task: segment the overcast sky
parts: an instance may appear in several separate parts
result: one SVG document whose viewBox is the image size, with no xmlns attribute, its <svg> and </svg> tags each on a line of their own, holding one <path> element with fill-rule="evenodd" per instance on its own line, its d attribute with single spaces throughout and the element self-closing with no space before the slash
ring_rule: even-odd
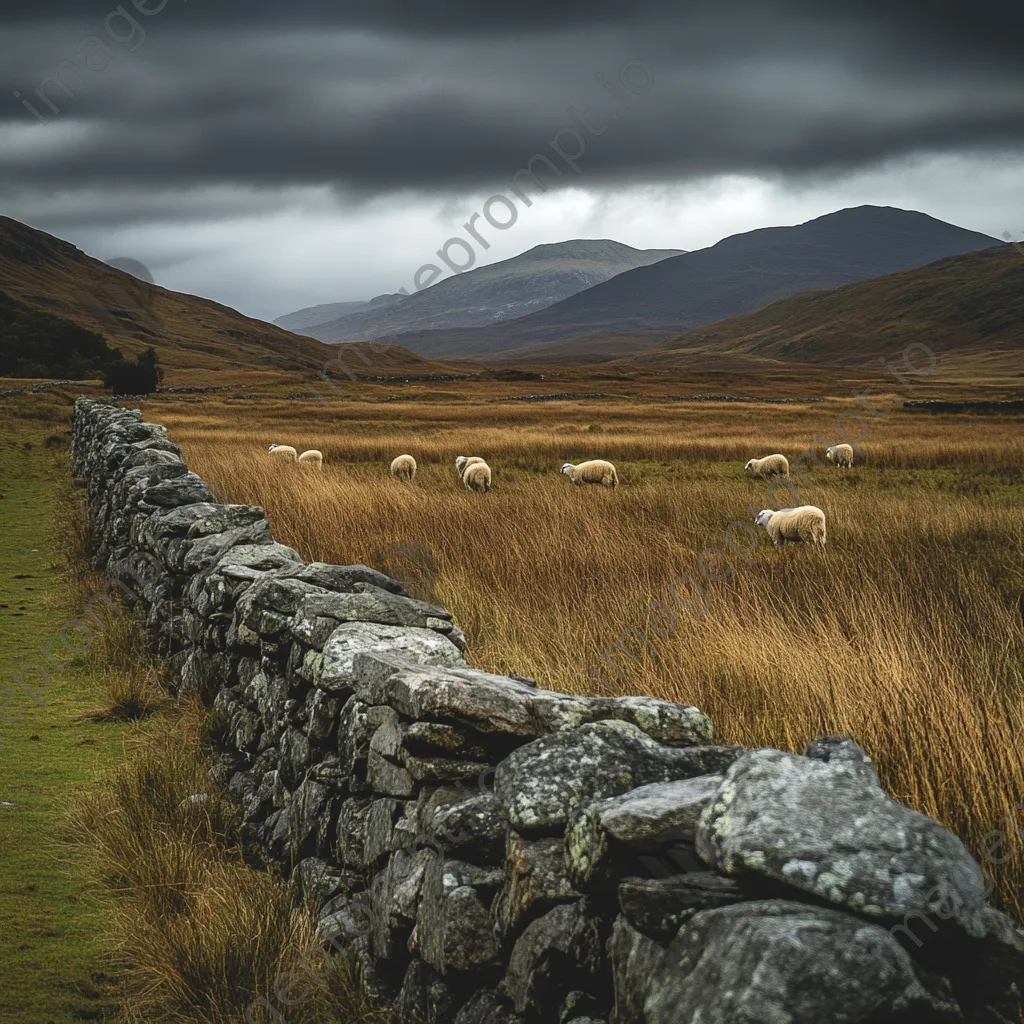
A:
<svg viewBox="0 0 1024 1024">
<path fill-rule="evenodd" d="M 124 0 L 3 0 L 0 21 L 0 211 L 69 240 L 100 259 L 130 257 L 146 263 L 158 284 L 211 297 L 267 320 L 305 305 L 414 288 L 414 274 L 449 237 L 468 237 L 464 225 L 496 193 L 510 198 L 488 207 L 496 220 L 517 219 L 504 231 L 477 217 L 476 265 L 569 237 L 612 237 L 638 247 L 700 248 L 739 230 L 794 223 L 861 202 L 912 208 L 994 236 L 1024 237 L 1024 5 L 983 2 L 647 0 L 521 0 L 505 5 L 388 0 Z M 548 191 L 526 188 L 531 207 L 511 192 L 512 176 L 537 152 L 548 155 L 559 177 L 534 164 Z M 65 60 L 60 78 L 73 96 L 53 82 L 36 92 Z"/>
</svg>

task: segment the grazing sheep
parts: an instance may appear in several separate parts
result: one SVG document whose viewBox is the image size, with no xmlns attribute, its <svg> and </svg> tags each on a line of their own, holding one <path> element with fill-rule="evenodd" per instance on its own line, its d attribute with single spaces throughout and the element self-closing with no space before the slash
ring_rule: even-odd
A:
<svg viewBox="0 0 1024 1024">
<path fill-rule="evenodd" d="M 286 445 L 271 444 L 268 449 L 268 453 L 281 456 L 290 457 L 291 461 L 296 461 L 298 457 L 297 451 L 294 447 Z"/>
<path fill-rule="evenodd" d="M 460 481 L 462 480 L 465 470 L 469 465 L 485 463 L 485 460 L 479 457 L 474 457 L 458 456 L 455 460 L 455 464 Z"/>
<path fill-rule="evenodd" d="M 465 469 L 462 480 L 468 490 L 480 492 L 488 492 L 491 488 L 491 469 L 483 460 L 471 463 Z"/>
<path fill-rule="evenodd" d="M 313 467 L 317 469 L 322 469 L 323 459 L 322 453 L 318 450 L 307 450 L 298 455 L 297 463 Z"/>
<path fill-rule="evenodd" d="M 417 465 L 414 458 L 406 453 L 395 458 L 390 465 L 390 473 L 396 479 L 402 481 L 410 481 L 415 477 L 417 470 Z"/>
<path fill-rule="evenodd" d="M 777 476 L 789 478 L 789 465 L 787 459 L 782 454 L 773 454 L 760 459 L 750 459 L 745 466 L 745 471 L 752 476 L 766 478 Z"/>
<path fill-rule="evenodd" d="M 603 460 L 592 460 L 577 465 L 566 463 L 562 465 L 560 472 L 564 475 L 568 476 L 574 485 L 593 484 L 614 488 L 618 486 L 618 478 L 615 468 L 610 462 Z"/>
<path fill-rule="evenodd" d="M 827 459 L 840 467 L 852 468 L 853 462 L 853 458 L 854 452 L 852 446 L 844 443 L 832 446 L 827 449 L 825 454 Z"/>
<path fill-rule="evenodd" d="M 826 541 L 826 531 L 825 516 L 821 509 L 815 506 L 806 505 L 794 508 L 787 508 L 776 511 L 765 509 L 758 513 L 755 523 L 766 530 L 777 548 L 782 546 L 786 542 L 806 542 L 824 548 Z"/>
</svg>

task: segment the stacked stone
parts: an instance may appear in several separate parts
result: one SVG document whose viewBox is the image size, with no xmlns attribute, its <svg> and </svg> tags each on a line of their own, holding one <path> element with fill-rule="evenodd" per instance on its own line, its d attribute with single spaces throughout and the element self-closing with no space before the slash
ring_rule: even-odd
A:
<svg viewBox="0 0 1024 1024">
<path fill-rule="evenodd" d="M 886 796 L 865 753 L 850 740 L 817 740 L 803 755 L 716 745 L 711 723 L 698 709 L 642 697 L 587 698 L 546 691 L 529 680 L 468 669 L 464 638 L 445 609 L 411 598 L 395 581 L 365 566 L 305 565 L 293 549 L 274 542 L 260 508 L 217 504 L 158 426 L 142 422 L 140 413 L 79 399 L 73 428 L 75 472 L 87 479 L 97 562 L 147 619 L 151 641 L 189 689 L 213 704 L 210 733 L 219 749 L 214 776 L 239 802 L 251 847 L 293 875 L 300 894 L 316 908 L 323 937 L 357 956 L 367 986 L 390 1003 L 400 1024 L 655 1024 L 699 1020 L 704 1024 L 959 1021 L 993 1024 L 1017 1019 L 1024 967 L 1024 933 L 987 903 L 986 877 L 956 836 Z"/>
</svg>

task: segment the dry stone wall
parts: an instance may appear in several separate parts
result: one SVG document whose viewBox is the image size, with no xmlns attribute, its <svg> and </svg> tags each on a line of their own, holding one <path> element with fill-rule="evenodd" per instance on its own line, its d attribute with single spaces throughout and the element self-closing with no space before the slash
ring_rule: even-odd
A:
<svg viewBox="0 0 1024 1024">
<path fill-rule="evenodd" d="M 215 503 L 207 484 L 188 469 L 162 426 L 143 422 L 139 412 L 79 398 L 74 411 L 74 472 L 86 480 L 96 566 L 145 621 L 153 651 L 166 659 L 181 687 L 208 701 L 219 748 L 214 777 L 241 806 L 246 838 L 264 860 L 282 866 L 317 909 L 323 940 L 357 957 L 366 983 L 390 1004 L 400 1024 L 615 1024 L 1017 1021 L 1024 957 L 1023 933 L 987 902 L 988 879 L 957 837 L 885 795 L 867 755 L 849 739 L 821 738 L 802 755 L 719 745 L 709 719 L 696 708 L 641 697 L 587 698 L 546 691 L 530 680 L 468 669 L 463 635 L 447 610 L 409 597 L 396 581 L 368 567 L 303 563 L 297 552 L 274 541 L 261 508 Z"/>
</svg>

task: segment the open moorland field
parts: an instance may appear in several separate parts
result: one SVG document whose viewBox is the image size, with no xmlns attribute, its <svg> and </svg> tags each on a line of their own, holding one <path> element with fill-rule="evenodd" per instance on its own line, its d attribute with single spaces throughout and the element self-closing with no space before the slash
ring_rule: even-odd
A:
<svg viewBox="0 0 1024 1024">
<path fill-rule="evenodd" d="M 713 716 L 721 741 L 799 749 L 818 733 L 851 733 L 875 756 L 888 791 L 959 832 L 996 881 L 1005 907 L 1020 915 L 1024 864 L 1024 760 L 1019 741 L 1024 722 L 1024 477 L 1024 430 L 1013 416 L 935 416 L 901 410 L 901 396 L 875 397 L 863 427 L 862 458 L 852 471 L 808 464 L 798 494 L 744 477 L 746 459 L 778 451 L 795 461 L 814 439 L 835 444 L 837 416 L 857 409 L 851 398 L 788 405 L 675 402 L 640 396 L 536 403 L 499 401 L 459 384 L 405 390 L 406 401 L 388 401 L 389 387 L 346 384 L 342 400 L 226 400 L 216 395 L 144 403 L 145 418 L 164 423 L 194 469 L 230 500 L 263 505 L 278 539 L 297 548 L 306 559 L 374 565 L 401 579 L 414 594 L 448 606 L 469 637 L 469 658 L 475 667 L 533 677 L 544 687 L 574 692 L 644 693 L 698 705 Z M 751 523 L 757 509 L 794 504 L 794 498 L 825 510 L 830 538 L 824 554 L 793 545 L 777 551 Z M 597 457 L 614 460 L 622 482 L 617 490 L 574 489 L 558 466 Z M 484 456 L 495 472 L 491 494 L 470 494 L 458 485 L 452 460 L 459 454 Z M 272 442 L 324 451 L 323 473 L 272 461 L 265 449 Z M 390 480 L 387 464 L 401 452 L 414 455 L 420 470 L 412 485 Z"/>
</svg>

